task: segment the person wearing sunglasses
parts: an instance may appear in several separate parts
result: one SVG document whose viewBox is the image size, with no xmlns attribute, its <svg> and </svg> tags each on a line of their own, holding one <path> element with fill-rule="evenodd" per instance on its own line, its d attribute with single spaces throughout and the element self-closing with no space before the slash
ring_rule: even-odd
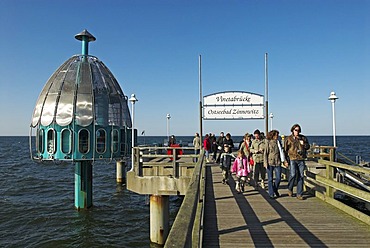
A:
<svg viewBox="0 0 370 248">
<path fill-rule="evenodd" d="M 294 124 L 291 129 L 291 135 L 285 139 L 284 146 L 284 151 L 288 156 L 290 160 L 289 168 L 290 174 L 289 172 L 288 189 L 288 195 L 293 197 L 293 189 L 296 176 L 297 176 L 297 199 L 302 200 L 304 199 L 302 195 L 303 193 L 304 174 L 305 166 L 305 160 L 307 157 L 307 151 L 310 147 L 308 140 L 305 136 L 301 134 L 301 128 L 299 124 Z"/>
</svg>

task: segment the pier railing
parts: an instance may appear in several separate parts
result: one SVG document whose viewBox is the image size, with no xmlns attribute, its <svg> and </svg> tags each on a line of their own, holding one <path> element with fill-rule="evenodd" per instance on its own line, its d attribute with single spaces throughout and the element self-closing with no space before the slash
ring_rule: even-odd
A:
<svg viewBox="0 0 370 248">
<path fill-rule="evenodd" d="M 194 148 L 182 147 L 134 147 L 134 160 L 132 169 L 127 174 L 127 185 L 128 189 L 139 194 L 170 195 L 185 195 L 193 173 L 195 166 L 193 159 L 200 157 L 194 154 Z"/>
<path fill-rule="evenodd" d="M 134 167 L 127 174 L 127 185 L 129 189 L 140 194 L 165 195 L 185 195 L 184 199 L 166 239 L 164 243 L 165 247 L 201 247 L 203 238 L 203 221 L 205 197 L 205 185 L 206 175 L 205 171 L 204 150 L 198 155 L 194 155 L 194 148 L 173 147 L 135 147 L 134 152 Z M 312 166 L 306 173 L 305 186 L 311 189 L 313 194 L 320 199 L 338 208 L 360 220 L 370 225 L 370 216 L 355 209 L 335 199 L 334 196 L 335 191 L 339 191 L 365 202 L 366 204 L 370 204 L 370 186 L 363 182 L 361 190 L 361 182 L 353 183 L 350 185 L 343 180 L 344 177 L 353 176 L 368 178 L 370 182 L 370 169 L 358 166 L 353 166 L 335 162 L 335 154 L 336 148 L 328 146 L 312 146 L 308 154 L 308 159 L 307 164 Z M 197 163 L 192 161 L 197 158 Z M 182 153 L 178 153 L 181 148 Z M 285 172 L 289 173 L 287 168 Z"/>
<path fill-rule="evenodd" d="M 205 181 L 204 150 L 201 150 L 200 158 L 197 163 L 183 202 L 175 219 L 164 247 L 200 247 L 202 240 L 203 215 L 204 211 Z"/>
<path fill-rule="evenodd" d="M 330 146 L 324 146 L 312 145 L 308 151 L 307 157 L 309 158 L 307 159 L 324 159 L 332 161 L 336 160 L 335 159 L 336 151 L 336 147 Z"/>
<path fill-rule="evenodd" d="M 356 165 L 351 165 L 335 162 L 337 154 L 336 153 L 336 147 L 330 146 L 321 146 L 313 145 L 308 152 L 306 164 L 308 168 L 305 173 L 305 187 L 312 191 L 313 194 L 320 199 L 342 210 L 356 218 L 370 225 L 370 216 L 350 206 L 345 204 L 334 198 L 337 191 L 345 194 L 352 198 L 353 202 L 360 201 L 364 202 L 366 205 L 370 205 L 370 168 L 367 168 Z M 288 178 L 289 174 L 289 168 L 282 168 L 283 178 Z"/>
<path fill-rule="evenodd" d="M 370 187 L 369 183 L 370 175 L 370 168 L 343 164 L 337 162 L 320 159 L 317 161 L 320 166 L 316 166 L 316 172 L 309 171 L 311 170 L 306 171 L 306 176 L 305 185 L 314 191 L 315 196 L 332 205 L 342 210 L 356 218 L 370 225 L 370 216 L 354 208 L 339 201 L 334 198 L 335 192 L 339 191 L 351 197 L 356 201 L 360 200 L 366 205 L 370 205 Z M 344 180 L 346 178 L 349 180 Z"/>
<path fill-rule="evenodd" d="M 174 238 L 168 240 L 177 240 L 175 245 L 169 247 L 183 247 L 187 244 L 192 244 L 192 239 L 200 239 L 201 224 L 198 220 L 202 219 L 198 213 L 198 205 L 201 212 L 203 208 L 198 199 L 199 197 L 203 198 L 204 194 L 199 193 L 204 189 L 204 183 L 200 183 L 203 178 L 204 172 L 202 172 L 204 152 L 198 155 L 194 154 L 194 148 L 178 147 L 134 147 L 134 152 L 133 165 L 131 170 L 127 172 L 127 189 L 136 193 L 149 195 L 150 201 L 150 239 L 152 243 L 164 245 L 170 233 L 169 220 L 169 196 L 174 195 L 186 195 L 175 221 L 175 228 L 176 232 L 170 236 L 181 234 L 181 236 L 186 235 L 184 239 Z M 193 229 L 199 230 L 193 234 L 197 237 L 192 237 Z"/>
</svg>

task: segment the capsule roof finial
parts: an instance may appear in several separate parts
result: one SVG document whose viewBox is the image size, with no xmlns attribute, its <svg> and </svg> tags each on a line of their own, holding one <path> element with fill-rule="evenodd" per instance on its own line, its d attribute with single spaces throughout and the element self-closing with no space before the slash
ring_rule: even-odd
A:
<svg viewBox="0 0 370 248">
<path fill-rule="evenodd" d="M 87 41 L 90 42 L 94 41 L 97 39 L 94 36 L 85 29 L 83 31 L 78 34 L 75 35 L 75 38 L 78 40 L 83 41 L 85 36 L 87 39 L 88 37 Z"/>
<path fill-rule="evenodd" d="M 78 40 L 82 41 L 82 54 L 86 60 L 86 56 L 88 55 L 88 43 L 96 40 L 96 38 L 85 29 L 80 33 L 75 35 L 75 38 Z"/>
</svg>

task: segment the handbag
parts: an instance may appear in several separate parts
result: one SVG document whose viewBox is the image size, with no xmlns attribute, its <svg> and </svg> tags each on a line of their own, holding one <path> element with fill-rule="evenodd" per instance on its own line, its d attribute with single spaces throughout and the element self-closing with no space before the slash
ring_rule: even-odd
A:
<svg viewBox="0 0 370 248">
<path fill-rule="evenodd" d="M 254 161 L 251 155 L 249 157 L 249 164 L 250 166 L 254 166 Z M 245 141 L 244 140 L 244 144 L 248 151 L 249 151 L 249 146 L 247 142 Z"/>
<path fill-rule="evenodd" d="M 249 158 L 249 164 L 252 166 L 254 166 L 254 161 L 251 155 Z"/>
<path fill-rule="evenodd" d="M 286 160 L 285 155 L 279 140 L 277 140 L 277 143 L 280 155 L 281 162 L 287 161 Z"/>
</svg>

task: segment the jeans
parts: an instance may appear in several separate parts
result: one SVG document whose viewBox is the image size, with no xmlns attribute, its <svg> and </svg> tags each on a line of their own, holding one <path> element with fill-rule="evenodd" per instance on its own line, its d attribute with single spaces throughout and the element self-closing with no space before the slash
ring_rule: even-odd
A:
<svg viewBox="0 0 370 248">
<path fill-rule="evenodd" d="M 297 177 L 297 196 L 302 196 L 303 192 L 304 173 L 305 167 L 305 161 L 303 160 L 292 160 L 291 159 L 289 168 L 290 172 L 288 184 L 288 188 L 290 191 L 294 191 L 293 190 L 295 179 L 296 175 Z"/>
<path fill-rule="evenodd" d="M 273 196 L 274 194 L 278 195 L 278 191 L 281 179 L 281 167 L 280 165 L 274 166 L 267 165 L 268 186 L 268 192 L 270 196 Z M 275 170 L 275 182 L 273 182 L 273 176 Z"/>
<path fill-rule="evenodd" d="M 209 151 L 207 150 L 205 150 L 205 156 L 208 162 L 209 156 Z"/>
<path fill-rule="evenodd" d="M 199 155 L 200 153 L 200 149 L 195 149 L 195 155 Z M 196 156 L 194 159 L 193 157 L 193 162 L 195 162 L 195 164 L 198 160 L 198 159 Z"/>
</svg>

